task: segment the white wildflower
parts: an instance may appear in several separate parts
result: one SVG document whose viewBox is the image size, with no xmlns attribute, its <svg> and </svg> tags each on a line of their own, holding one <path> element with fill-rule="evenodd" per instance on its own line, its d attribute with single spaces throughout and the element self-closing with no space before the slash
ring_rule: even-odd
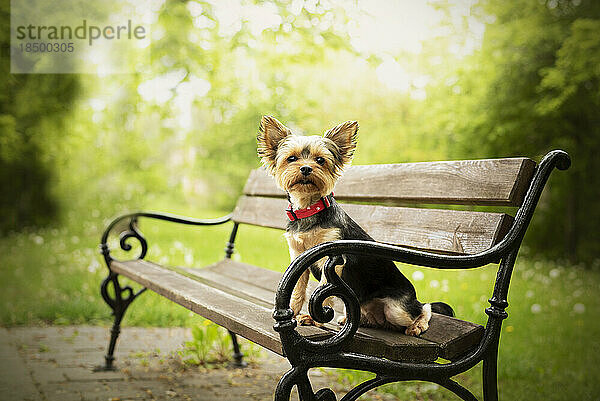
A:
<svg viewBox="0 0 600 401">
<path fill-rule="evenodd" d="M 424 273 L 420 271 L 415 271 L 414 273 L 413 271 L 412 277 L 413 281 L 420 281 L 424 279 Z"/>
<path fill-rule="evenodd" d="M 92 262 L 88 265 L 87 270 L 92 273 L 96 271 L 97 270 L 101 267 L 100 263 L 95 259 L 92 259 Z"/>
</svg>

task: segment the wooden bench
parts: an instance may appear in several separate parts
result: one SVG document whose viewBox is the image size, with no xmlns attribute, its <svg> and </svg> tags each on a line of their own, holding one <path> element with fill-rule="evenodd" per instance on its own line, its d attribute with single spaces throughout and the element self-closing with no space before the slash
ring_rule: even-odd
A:
<svg viewBox="0 0 600 401">
<path fill-rule="evenodd" d="M 108 226 L 100 245 L 110 273 L 101 286 L 102 296 L 113 310 L 115 318 L 104 369 L 113 369 L 114 350 L 124 312 L 132 301 L 146 289 L 150 289 L 229 330 L 233 341 L 235 362 L 240 366 L 243 362 L 236 335 L 240 335 L 289 359 L 292 367 L 282 378 L 275 391 L 275 400 L 288 400 L 292 387 L 296 386 L 302 400 L 336 400 L 330 388 L 313 391 L 307 375 L 308 369 L 320 366 L 357 369 L 376 373 L 376 377 L 352 389 L 342 400 L 355 400 L 363 393 L 382 384 L 405 380 L 423 380 L 438 383 L 467 401 L 477 398 L 451 378 L 483 361 L 484 400 L 497 400 L 496 367 L 501 321 L 506 318 L 508 285 L 518 250 L 543 188 L 554 167 L 564 170 L 570 166 L 569 156 L 564 151 L 552 151 L 538 165 L 529 158 L 519 158 L 361 166 L 350 167 L 335 188 L 336 197 L 346 210 L 376 241 L 334 241 L 311 248 L 293 261 L 282 276 L 278 273 L 231 259 L 239 225 L 246 224 L 285 229 L 285 196 L 262 169 L 253 170 L 233 213 L 220 219 L 199 220 L 154 213 L 134 213 L 119 217 Z M 335 272 L 335 265 L 341 263 L 341 255 L 351 253 L 372 255 L 406 263 L 444 269 L 467 269 L 498 262 L 498 272 L 485 327 L 434 313 L 428 330 L 418 337 L 407 336 L 398 332 L 358 327 L 359 307 L 356 297 Z M 138 222 L 142 217 L 192 225 L 212 225 L 234 222 L 223 260 L 201 269 L 162 266 L 146 260 L 147 242 L 139 230 Z M 322 257 L 329 257 L 325 267 L 328 284 L 319 288 L 313 282 L 308 310 L 314 319 L 324 323 L 323 327 L 297 326 L 290 308 L 290 295 L 303 270 Z M 518 208 L 514 217 L 504 213 L 410 207 L 406 204 L 424 204 L 512 206 Z M 137 258 L 126 261 L 112 259 L 107 242 L 112 231 L 119 231 L 121 249 L 131 251 L 130 239 L 137 239 L 141 250 Z M 124 276 L 142 285 L 143 289 L 136 293 L 129 287 L 120 285 L 119 276 Z M 341 330 L 333 319 L 345 305 L 349 318 Z M 338 298 L 333 310 L 323 306 L 323 300 L 332 294 Z"/>
</svg>

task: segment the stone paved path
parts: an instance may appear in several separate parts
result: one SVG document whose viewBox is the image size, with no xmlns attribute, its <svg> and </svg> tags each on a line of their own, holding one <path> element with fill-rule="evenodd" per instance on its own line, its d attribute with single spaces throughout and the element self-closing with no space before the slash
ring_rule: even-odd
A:
<svg viewBox="0 0 600 401">
<path fill-rule="evenodd" d="M 280 377 L 290 367 L 286 360 L 264 350 L 257 358 L 257 362 L 244 369 L 215 369 L 183 368 L 176 352 L 182 349 L 183 342 L 191 338 L 190 330 L 179 328 L 123 328 L 117 347 L 116 360 L 119 370 L 107 372 L 94 372 L 93 368 L 102 362 L 110 330 L 105 327 L 78 326 L 74 327 L 46 327 L 0 328 L 0 401 L 69 401 L 184 400 L 189 401 L 272 400 L 275 386 Z M 315 388 L 336 386 L 331 375 L 317 370 L 311 376 Z"/>
</svg>

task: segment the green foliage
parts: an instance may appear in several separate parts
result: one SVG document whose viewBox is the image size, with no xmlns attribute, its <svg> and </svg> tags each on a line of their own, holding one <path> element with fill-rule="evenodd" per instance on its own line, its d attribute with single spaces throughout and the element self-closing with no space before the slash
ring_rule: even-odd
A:
<svg viewBox="0 0 600 401">
<path fill-rule="evenodd" d="M 229 360 L 231 353 L 231 341 L 225 330 L 206 319 L 202 324 L 192 327 L 192 341 L 186 341 L 183 349 L 178 352 L 184 364 L 193 366 L 204 365 L 204 366 L 223 363 Z"/>
<path fill-rule="evenodd" d="M 600 51 L 600 3 L 593 1 L 506 1 L 486 0 L 472 7 L 472 12 L 479 20 L 487 22 L 481 48 L 459 62 L 451 80 L 430 88 L 435 119 L 430 129 L 445 132 L 453 143 L 448 147 L 451 157 L 481 157 L 526 156 L 538 158 L 550 150 L 560 148 L 569 152 L 573 160 L 573 166 L 567 173 L 553 176 L 537 210 L 526 243 L 533 252 L 555 257 L 567 254 L 574 260 L 592 261 L 600 251 L 600 243 L 594 239 L 595 226 L 600 217 L 600 208 L 596 206 L 600 191 L 598 176 L 594 173 L 600 166 L 596 153 L 600 146 L 600 128 L 597 111 L 600 107 L 599 55 Z"/>
<path fill-rule="evenodd" d="M 597 85 L 600 78 L 600 34 L 600 19 L 578 18 L 570 25 L 570 34 L 565 38 L 560 47 L 556 52 L 556 62 L 551 66 L 541 70 L 542 80 L 539 86 L 539 90 L 543 95 L 538 105 L 538 112 L 542 115 L 552 115 L 570 103 L 571 108 L 577 104 L 597 111 L 597 107 L 600 102 L 600 92 Z M 584 98 L 587 102 L 582 105 Z M 574 108 L 568 111 L 574 112 Z"/>
<path fill-rule="evenodd" d="M 568 254 L 574 259 L 591 261 L 600 251 L 592 236 L 600 211 L 594 204 L 599 195 L 597 147 L 600 136 L 596 114 L 599 105 L 598 4 L 591 1 L 482 1 L 471 6 L 471 16 L 457 21 L 452 16 L 454 2 L 435 2 L 445 17 L 440 35 L 424 42 L 422 53 L 375 54 L 356 52 L 347 33 L 349 5 L 305 4 L 302 8 L 283 0 L 272 4 L 241 1 L 240 7 L 250 7 L 271 24 L 258 26 L 250 19 L 231 20 L 219 2 L 165 0 L 152 26 L 151 63 L 135 66 L 136 73 L 100 77 L 81 75 L 4 75 L 0 97 L 0 188 L 6 195 L 0 199 L 0 232 L 50 220 L 58 211 L 63 219 L 96 210 L 103 217 L 127 210 L 167 205 L 167 209 L 204 205 L 231 210 L 250 169 L 257 167 L 255 131 L 261 114 L 272 114 L 300 132 L 316 134 L 341 121 L 355 118 L 361 123 L 360 138 L 355 163 L 388 163 L 447 159 L 522 156 L 538 158 L 552 148 L 565 148 L 574 159 L 572 170 L 552 177 L 526 240 L 532 251 L 554 257 Z M 407 90 L 390 89 L 380 78 L 378 68 L 390 60 L 399 64 L 410 76 L 424 79 L 423 83 L 408 82 Z M 472 33 L 473 20 L 486 24 L 483 42 L 466 56 L 450 49 L 465 49 L 478 40 Z M 3 59 L 2 68 L 8 69 L 8 59 Z"/>
<path fill-rule="evenodd" d="M 225 363 L 231 361 L 231 356 L 233 352 L 231 338 L 226 330 L 208 320 L 204 320 L 203 322 L 192 327 L 192 341 L 185 341 L 184 348 L 178 351 L 178 353 L 184 365 L 192 366 L 215 367 L 221 366 Z M 242 345 L 245 362 L 254 363 L 260 354 L 260 348 L 250 342 L 244 341 Z"/>
<path fill-rule="evenodd" d="M 64 118 L 69 114 L 71 106 L 77 97 L 79 86 L 76 77 L 65 75 L 18 75 L 10 74 L 10 58 L 6 54 L 10 48 L 9 28 L 10 24 L 9 2 L 3 2 L 0 6 L 0 23 L 3 27 L 0 33 L 0 44 L 3 54 L 0 63 L 0 130 L 0 209 L 0 236 L 11 230 L 19 230 L 26 226 L 41 225 L 49 223 L 56 214 L 58 207 L 52 185 L 52 180 L 57 173 L 53 162 L 55 158 L 51 144 L 56 141 L 60 141 L 64 130 Z"/>
</svg>

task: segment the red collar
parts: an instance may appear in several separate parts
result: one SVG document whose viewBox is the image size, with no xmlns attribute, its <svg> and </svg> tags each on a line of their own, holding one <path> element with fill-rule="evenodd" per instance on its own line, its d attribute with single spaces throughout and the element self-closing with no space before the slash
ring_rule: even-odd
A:
<svg viewBox="0 0 600 401">
<path fill-rule="evenodd" d="M 331 194 L 321 198 L 315 203 L 308 207 L 304 209 L 293 210 L 291 202 L 286 210 L 287 215 L 290 221 L 296 221 L 316 214 L 328 208 L 332 205 L 333 201 L 333 192 Z"/>
</svg>

